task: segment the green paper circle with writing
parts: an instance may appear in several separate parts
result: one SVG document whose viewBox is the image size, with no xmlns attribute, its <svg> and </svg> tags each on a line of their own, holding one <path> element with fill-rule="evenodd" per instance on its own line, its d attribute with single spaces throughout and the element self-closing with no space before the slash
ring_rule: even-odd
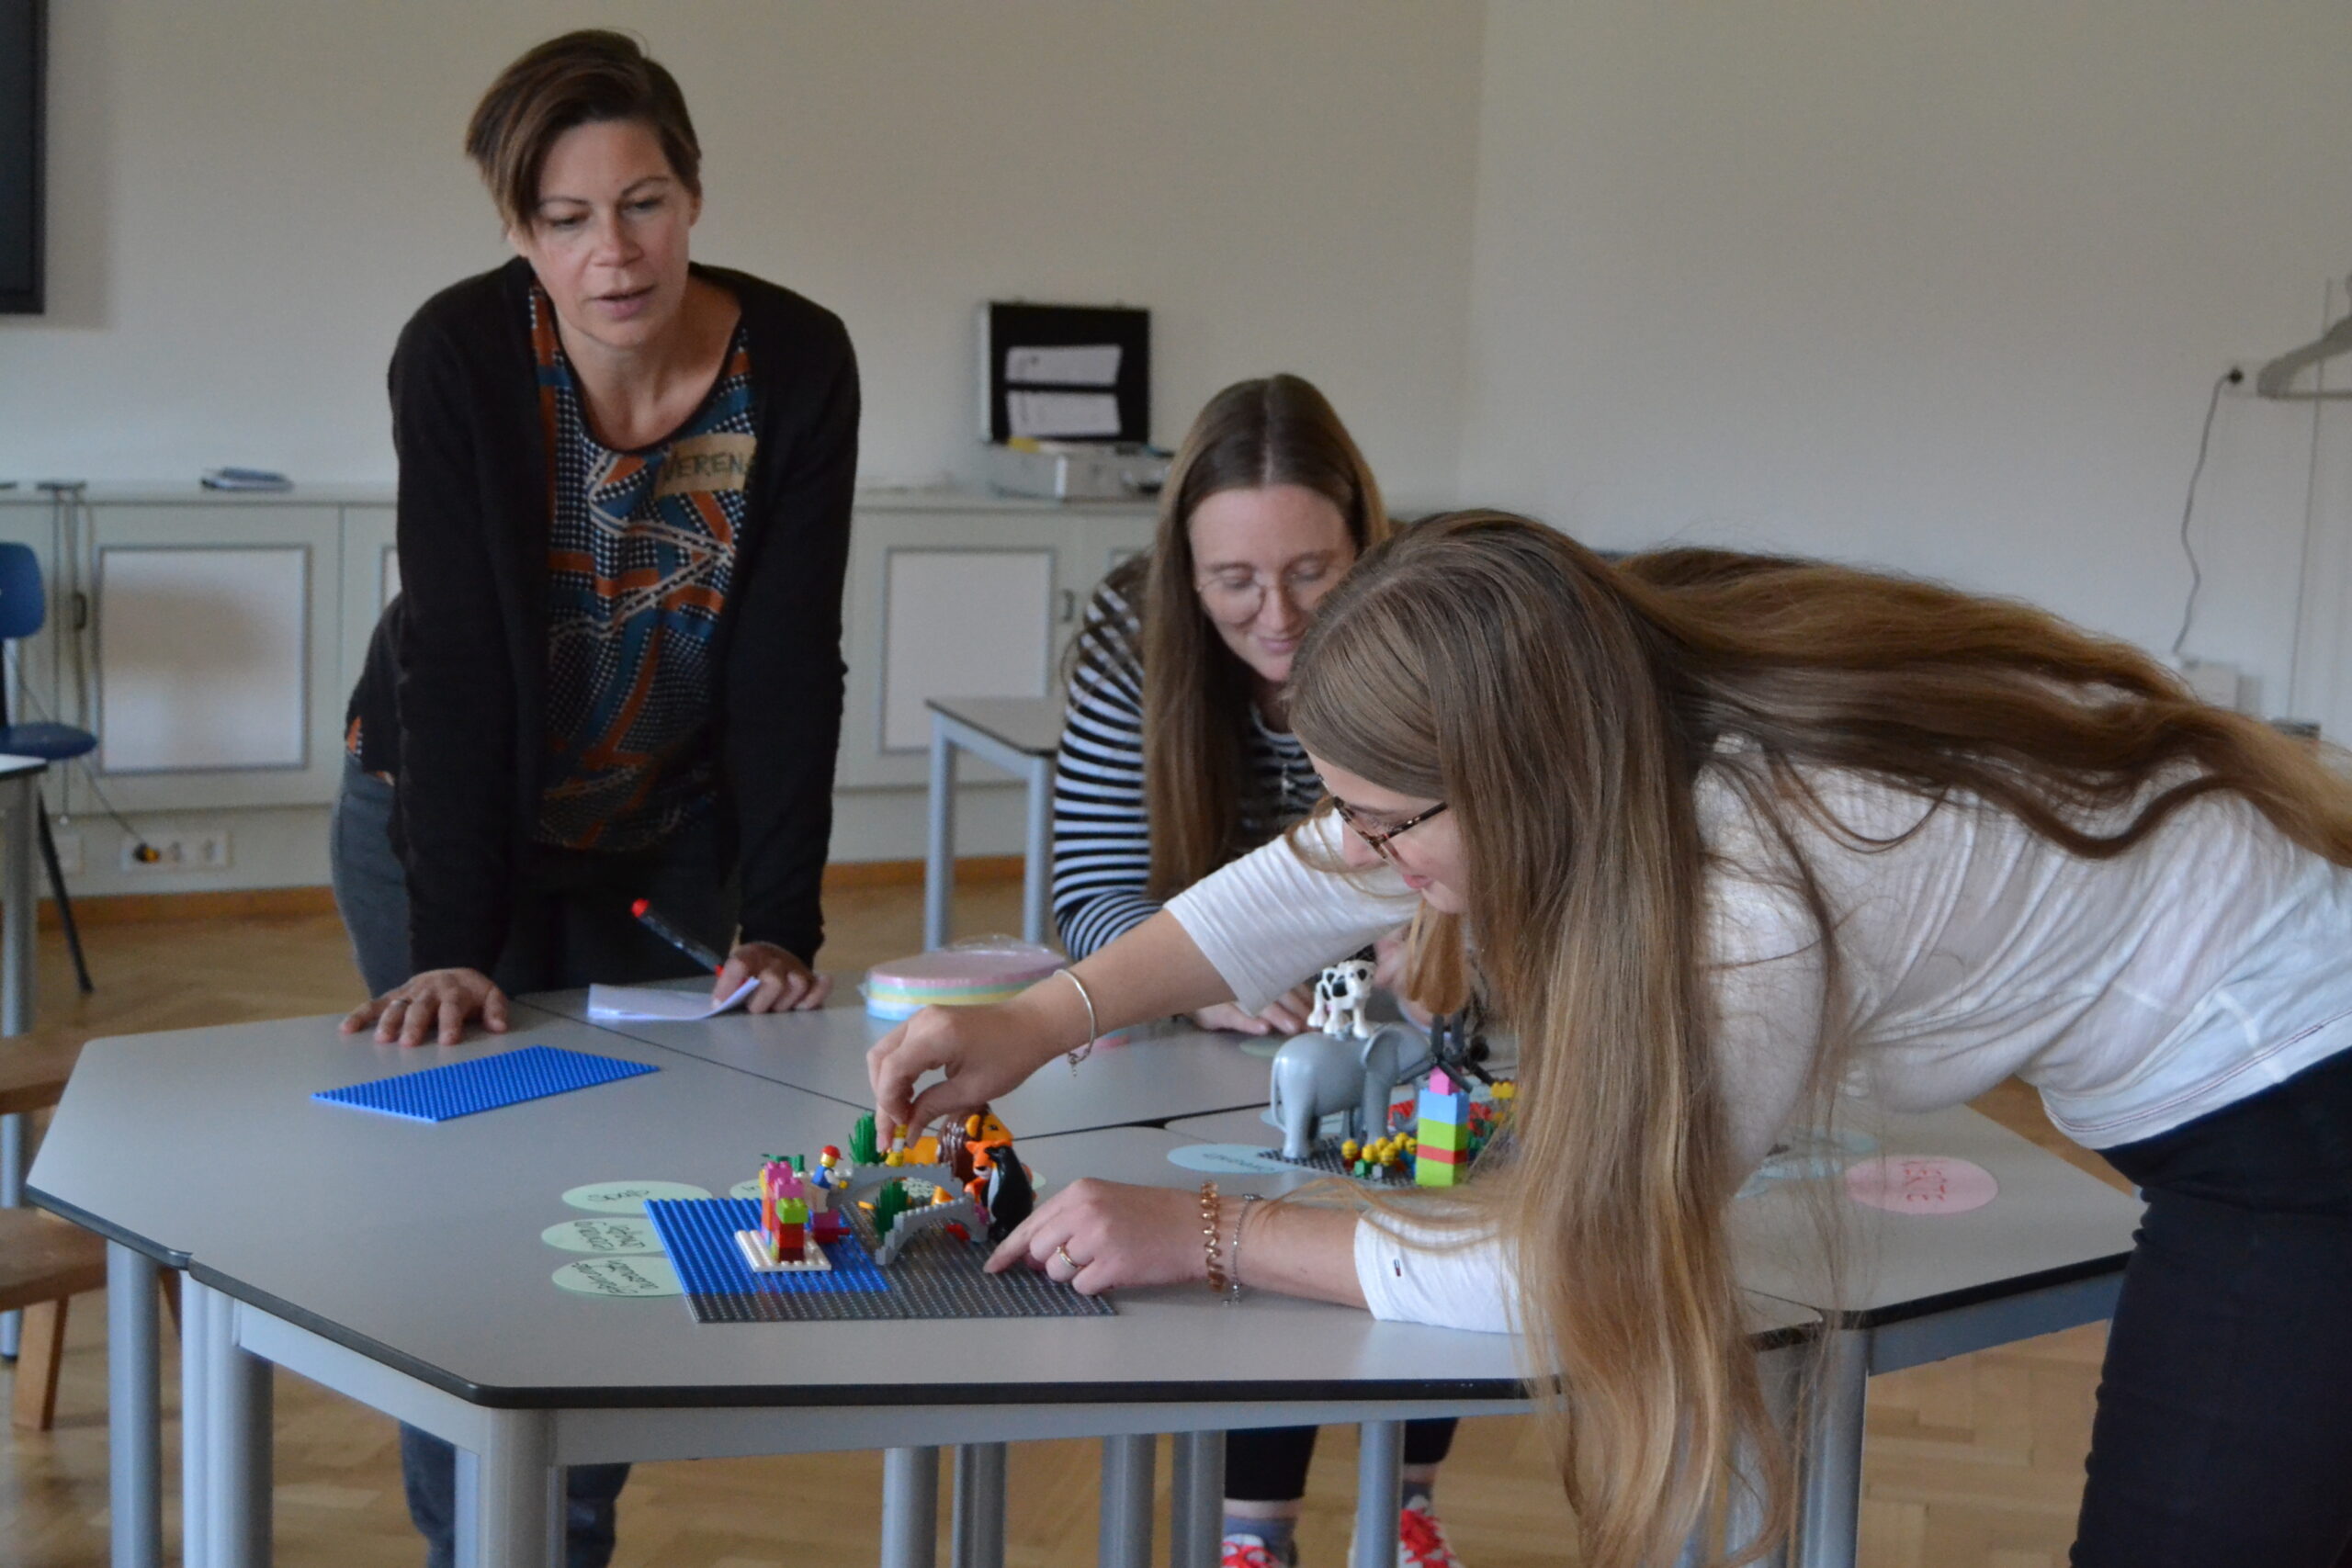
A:
<svg viewBox="0 0 2352 1568">
<path fill-rule="evenodd" d="M 658 1254 L 665 1250 L 652 1224 L 644 1218 L 615 1216 L 565 1220 L 542 1231 L 543 1242 L 562 1250 L 608 1256 Z"/>
<path fill-rule="evenodd" d="M 673 1181 L 638 1179 L 597 1182 L 576 1187 L 562 1193 L 562 1201 L 569 1206 L 594 1213 L 642 1215 L 644 1202 L 650 1199 L 674 1200 L 703 1200 L 712 1196 L 707 1189 Z"/>
<path fill-rule="evenodd" d="M 554 1283 L 566 1291 L 586 1295 L 614 1298 L 674 1296 L 683 1294 L 683 1285 L 673 1265 L 663 1257 L 616 1257 L 586 1258 L 565 1264 L 551 1275 Z"/>
<path fill-rule="evenodd" d="M 729 1196 L 733 1199 L 757 1201 L 761 1195 L 761 1183 L 757 1177 L 739 1182 L 729 1189 Z"/>
</svg>

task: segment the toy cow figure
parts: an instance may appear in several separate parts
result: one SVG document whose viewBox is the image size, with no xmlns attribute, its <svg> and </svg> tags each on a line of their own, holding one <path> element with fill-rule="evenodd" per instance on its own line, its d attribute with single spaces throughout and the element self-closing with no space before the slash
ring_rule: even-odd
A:
<svg viewBox="0 0 2352 1568">
<path fill-rule="evenodd" d="M 1367 960 L 1352 959 L 1327 967 L 1315 985 L 1313 1005 L 1307 1021 L 1309 1029 L 1336 1036 L 1350 1035 L 1358 1040 L 1369 1039 L 1373 1030 L 1364 1014 L 1371 996 L 1374 965 Z"/>
</svg>

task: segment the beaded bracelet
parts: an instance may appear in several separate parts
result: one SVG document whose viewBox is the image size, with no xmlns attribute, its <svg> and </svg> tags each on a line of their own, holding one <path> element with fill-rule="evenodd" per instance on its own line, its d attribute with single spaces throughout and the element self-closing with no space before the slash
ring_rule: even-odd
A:
<svg viewBox="0 0 2352 1568">
<path fill-rule="evenodd" d="M 1213 1180 L 1205 1180 L 1201 1185 L 1199 1195 L 1208 1287 L 1215 1295 L 1225 1296 L 1230 1293 L 1227 1278 L 1222 1263 L 1218 1235 L 1221 1208 L 1216 1183 Z"/>
<path fill-rule="evenodd" d="M 1057 972 L 1070 980 L 1083 1000 L 1089 1019 L 1087 1040 L 1066 1054 L 1073 1077 L 1080 1063 L 1088 1056 L 1101 1036 L 1095 1007 L 1086 987 L 1071 968 L 1065 968 Z"/>
</svg>

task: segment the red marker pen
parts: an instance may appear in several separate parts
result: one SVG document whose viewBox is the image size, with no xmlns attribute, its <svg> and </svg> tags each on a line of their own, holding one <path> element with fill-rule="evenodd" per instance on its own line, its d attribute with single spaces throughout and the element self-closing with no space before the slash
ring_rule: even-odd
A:
<svg viewBox="0 0 2352 1568">
<path fill-rule="evenodd" d="M 673 925 L 651 908 L 649 900 L 640 898 L 632 902 L 631 910 L 634 916 L 651 931 L 681 953 L 714 973 L 722 971 L 726 963 L 724 958 Z"/>
</svg>

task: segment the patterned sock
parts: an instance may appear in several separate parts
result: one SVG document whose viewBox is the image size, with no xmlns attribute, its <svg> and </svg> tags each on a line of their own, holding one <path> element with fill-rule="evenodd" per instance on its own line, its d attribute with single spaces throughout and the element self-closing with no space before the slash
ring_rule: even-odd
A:
<svg viewBox="0 0 2352 1568">
<path fill-rule="evenodd" d="M 1246 1517 L 1225 1514 L 1222 1524 L 1222 1534 L 1226 1536 L 1253 1535 L 1261 1540 L 1270 1555 L 1285 1562 L 1295 1562 L 1295 1519 L 1283 1517 Z"/>
</svg>

